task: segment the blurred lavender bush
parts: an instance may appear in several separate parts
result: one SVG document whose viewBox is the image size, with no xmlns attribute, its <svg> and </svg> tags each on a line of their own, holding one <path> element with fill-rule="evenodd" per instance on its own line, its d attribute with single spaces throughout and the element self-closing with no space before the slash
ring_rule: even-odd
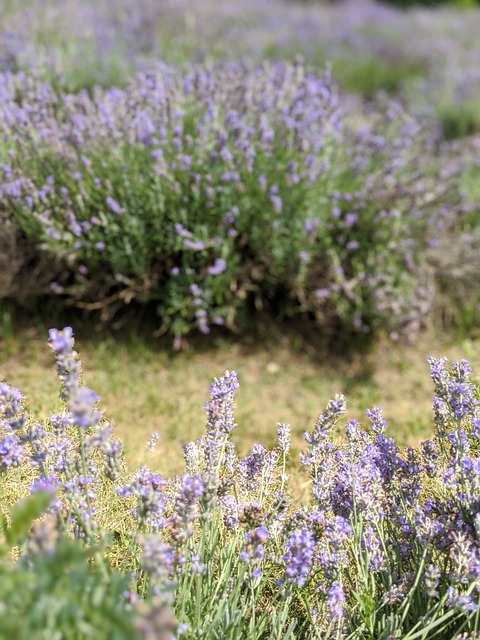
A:
<svg viewBox="0 0 480 640">
<path fill-rule="evenodd" d="M 24 0 L 21 4 L 4 1 L 0 31 L 0 68 L 6 70 L 41 69 L 44 75 L 70 90 L 125 84 L 136 71 L 147 71 L 159 60 L 179 65 L 189 61 L 235 60 L 244 55 L 259 61 L 268 57 L 282 60 L 303 54 L 309 63 L 322 66 L 329 60 L 346 88 L 372 96 L 379 89 L 400 93 L 412 108 L 430 111 L 439 115 L 449 136 L 465 135 L 480 129 L 478 57 L 479 53 L 480 10 L 461 11 L 450 4 L 434 7 L 413 7 L 406 11 L 371 0 L 345 0 L 337 2 L 280 2 L 276 0 L 245 0 L 238 6 L 228 0 L 142 0 L 133 4 L 131 0 L 83 0 L 51 0 L 41 3 Z M 470 0 L 458 0 L 458 4 L 470 4 Z"/>
<path fill-rule="evenodd" d="M 207 334 L 212 325 L 242 326 L 251 306 L 267 306 L 284 316 L 303 311 L 314 316 L 324 331 L 371 332 L 377 329 L 414 334 L 431 305 L 432 287 L 425 264 L 425 249 L 437 241 L 462 214 L 462 201 L 455 183 L 458 168 L 436 158 L 436 135 L 387 99 L 371 108 L 343 105 L 328 74 L 320 78 L 300 64 L 265 64 L 258 68 L 235 64 L 192 65 L 184 74 L 167 67 L 136 76 L 126 87 L 68 94 L 32 73 L 1 74 L 1 168 L 0 204 L 47 255 L 57 259 L 59 277 L 49 288 L 88 308 L 102 308 L 105 321 L 131 302 L 157 301 L 162 326 L 177 342 L 194 327 Z"/>
<path fill-rule="evenodd" d="M 479 393 L 466 360 L 447 366 L 446 359 L 429 358 L 434 388 L 434 437 L 416 449 L 399 447 L 386 433 L 386 422 L 378 408 L 367 410 L 368 427 L 348 420 L 343 440 L 337 439 L 337 424 L 347 411 L 344 396 L 335 396 L 305 438 L 307 447 L 296 470 L 290 459 L 290 425 L 278 424 L 278 445 L 270 451 L 257 443 L 245 458 L 239 458 L 229 437 L 234 429 L 234 396 L 239 384 L 234 372 L 227 373 L 211 385 L 205 436 L 184 447 L 185 474 L 169 480 L 143 466 L 134 475 L 124 471 L 120 447 L 96 404 L 98 397 L 81 383 L 71 327 L 62 331 L 50 330 L 50 343 L 56 354 L 63 410 L 41 424 L 25 410 L 21 393 L 4 382 L 0 386 L 1 433 L 0 450 L 1 514 L 16 493 L 33 494 L 0 518 L 1 552 L 7 554 L 12 544 L 20 545 L 20 557 L 9 571 L 2 563 L 0 593 L 7 609 L 0 608 L 0 620 L 9 607 L 31 601 L 32 585 L 38 585 L 42 599 L 57 570 L 63 581 L 65 563 L 73 564 L 74 583 L 62 583 L 61 604 L 82 593 L 82 603 L 101 601 L 104 613 L 116 611 L 97 632 L 88 626 L 95 619 L 83 618 L 78 601 L 69 627 L 77 638 L 121 638 L 121 620 L 143 638 L 306 638 L 371 640 L 440 638 L 447 640 L 475 637 L 479 630 L 479 438 L 480 420 Z M 26 619 L 8 616 L 10 637 L 41 637 L 17 635 L 19 629 L 37 633 L 46 610 L 26 610 Z M 98 577 L 98 587 L 91 591 L 79 558 L 81 543 Z M 61 630 L 62 617 L 50 616 L 52 633 Z M 310 486 L 311 494 L 304 505 L 299 486 Z M 131 586 L 120 596 L 121 575 L 125 574 Z M 32 518 L 36 521 L 26 541 L 25 536 Z M 69 536 L 79 539 L 78 546 L 70 547 Z M 47 507 L 46 519 L 35 519 Z"/>
<path fill-rule="evenodd" d="M 441 4 L 450 4 L 456 7 L 465 8 L 470 8 L 475 6 L 478 2 L 478 0 L 383 0 L 384 2 L 404 8 L 405 7 L 409 7 L 417 5 L 435 6 L 439 6 Z"/>
</svg>

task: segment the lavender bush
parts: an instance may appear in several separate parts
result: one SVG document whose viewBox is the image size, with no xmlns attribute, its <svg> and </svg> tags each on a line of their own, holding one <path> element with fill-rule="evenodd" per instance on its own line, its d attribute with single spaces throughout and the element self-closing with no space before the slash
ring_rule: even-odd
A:
<svg viewBox="0 0 480 640">
<path fill-rule="evenodd" d="M 64 271 L 49 288 L 86 308 L 101 309 L 105 320 L 132 302 L 156 301 L 162 326 L 177 342 L 194 327 L 207 334 L 213 324 L 242 325 L 250 307 L 270 306 L 284 317 L 300 311 L 313 315 L 324 331 L 371 332 L 378 329 L 415 334 L 430 306 L 432 285 L 425 273 L 425 249 L 441 237 L 462 212 L 462 200 L 455 183 L 457 173 L 435 157 L 435 134 L 388 100 L 371 109 L 343 108 L 329 75 L 319 77 L 300 64 L 265 65 L 255 69 L 243 64 L 219 65 L 193 66 L 184 74 L 163 66 L 154 73 L 137 76 L 126 88 L 67 94 L 32 74 L 0 75 L 2 125 L 0 206 L 12 212 L 17 222 Z"/>
<path fill-rule="evenodd" d="M 0 447 L 3 512 L 13 485 L 20 477 L 26 492 L 40 497 L 46 486 L 51 492 L 47 520 L 36 525 L 24 550 L 25 558 L 59 531 L 81 539 L 100 570 L 109 556 L 130 577 L 131 587 L 124 596 L 137 613 L 149 606 L 135 628 L 146 637 L 218 638 L 285 638 L 418 639 L 432 636 L 446 640 L 475 637 L 479 631 L 478 541 L 479 537 L 478 441 L 480 425 L 479 395 L 466 360 L 447 366 L 446 359 L 429 358 L 434 388 L 434 437 L 416 449 L 399 447 L 386 433 L 386 422 L 378 408 L 366 411 L 368 426 L 347 420 L 344 439 L 336 439 L 337 424 L 347 411 L 344 396 L 335 396 L 305 438 L 307 447 L 296 471 L 289 458 L 290 426 L 278 424 L 278 445 L 271 451 L 256 443 L 247 457 L 239 458 L 229 437 L 234 429 L 234 396 L 239 384 L 235 373 L 229 372 L 213 383 L 206 407 L 206 435 L 184 447 L 185 473 L 169 480 L 144 467 L 129 475 L 122 467 L 120 449 L 95 405 L 97 397 L 81 384 L 71 328 L 50 331 L 50 343 L 55 351 L 64 411 L 41 425 L 24 411 L 22 394 L 5 383 L 1 385 L 2 437 Z M 303 507 L 296 486 L 307 474 L 312 495 Z M 176 617 L 176 632 L 169 631 L 173 620 L 156 614 L 172 607 Z M 108 531 L 124 523 L 120 541 L 109 541 Z M 3 537 L 10 541 L 13 524 L 2 518 Z M 47 547 L 52 559 L 60 554 L 61 546 L 54 543 Z"/>
</svg>

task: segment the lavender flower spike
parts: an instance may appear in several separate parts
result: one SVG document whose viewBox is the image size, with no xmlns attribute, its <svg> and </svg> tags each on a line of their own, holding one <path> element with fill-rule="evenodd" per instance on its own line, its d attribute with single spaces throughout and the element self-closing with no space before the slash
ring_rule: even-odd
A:
<svg viewBox="0 0 480 640">
<path fill-rule="evenodd" d="M 236 373 L 232 372 L 226 371 L 224 375 L 213 383 L 210 390 L 210 401 L 206 403 L 205 407 L 207 414 L 207 434 L 205 446 L 206 463 L 208 468 L 214 469 L 218 466 L 220 453 L 219 446 L 225 439 L 235 426 L 233 413 L 234 407 L 234 392 L 239 386 Z"/>
<path fill-rule="evenodd" d="M 1 440 L 0 441 L 0 472 L 5 471 L 10 467 L 19 465 L 22 461 L 23 449 L 18 443 L 18 438 L 14 435 L 12 436 L 8 436 Z"/>
<path fill-rule="evenodd" d="M 65 327 L 62 332 L 55 329 L 49 329 L 49 341 L 56 354 L 57 368 L 57 373 L 64 386 L 59 397 L 66 401 L 68 409 L 71 414 L 70 419 L 72 424 L 85 428 L 97 425 L 103 414 L 99 411 L 94 410 L 95 405 L 99 399 L 98 395 L 86 387 L 80 387 L 80 375 L 81 365 L 73 348 L 74 344 L 73 331 L 71 327 Z"/>
<path fill-rule="evenodd" d="M 64 387 L 60 395 L 62 399 L 68 401 L 78 390 L 80 383 L 80 370 L 81 366 L 77 359 L 77 353 L 73 350 L 74 344 L 73 331 L 71 327 L 65 327 L 61 332 L 53 328 L 49 330 L 49 341 L 51 346 L 55 351 L 57 363 L 57 373 Z"/>
<path fill-rule="evenodd" d="M 285 572 L 286 576 L 286 582 L 300 586 L 305 585 L 313 560 L 315 545 L 313 533 L 310 529 L 296 529 L 291 535 L 286 544 L 287 551 L 283 557 L 286 564 Z"/>
<path fill-rule="evenodd" d="M 289 424 L 277 423 L 277 438 L 278 446 L 282 454 L 287 454 L 290 448 L 291 436 L 291 430 Z"/>
<path fill-rule="evenodd" d="M 22 401 L 25 399 L 19 390 L 4 383 L 0 383 L 0 421 L 4 429 L 8 431 L 18 431 L 25 425 L 25 417 L 20 413 L 22 409 Z"/>
<path fill-rule="evenodd" d="M 332 585 L 328 593 L 328 597 L 325 603 L 329 611 L 329 614 L 332 619 L 340 618 L 343 614 L 343 606 L 345 601 L 345 597 L 344 593 L 343 588 L 340 582 L 336 581 Z"/>
<path fill-rule="evenodd" d="M 24 399 L 23 396 L 19 390 L 4 383 L 0 383 L 0 419 L 7 419 L 12 417 L 21 411 L 21 403 Z"/>
</svg>

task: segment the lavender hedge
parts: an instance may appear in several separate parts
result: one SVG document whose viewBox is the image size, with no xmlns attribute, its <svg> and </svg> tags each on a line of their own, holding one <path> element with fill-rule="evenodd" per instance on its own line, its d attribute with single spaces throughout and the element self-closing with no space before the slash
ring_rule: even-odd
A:
<svg viewBox="0 0 480 640">
<path fill-rule="evenodd" d="M 399 447 L 386 433 L 386 422 L 378 408 L 367 410 L 368 427 L 351 420 L 345 424 L 345 438 L 337 439 L 337 425 L 347 411 L 344 396 L 336 396 L 320 415 L 312 430 L 305 434 L 306 448 L 296 469 L 290 459 L 290 425 L 278 424 L 278 445 L 271 451 L 256 443 L 246 457 L 238 458 L 229 436 L 234 429 L 234 396 L 239 384 L 236 375 L 228 372 L 213 383 L 206 406 L 206 435 L 184 447 L 185 473 L 169 480 L 143 466 L 133 475 L 124 470 L 120 443 L 112 437 L 111 425 L 97 408 L 97 395 L 82 385 L 71 327 L 62 331 L 50 330 L 50 343 L 56 355 L 63 410 L 40 423 L 25 410 L 22 393 L 3 382 L 0 387 L 1 415 L 0 463 L 3 513 L 14 492 L 32 495 L 28 509 L 16 507 L 0 523 L 4 540 L 21 544 L 22 555 L 16 566 L 25 578 L 37 570 L 47 552 L 50 565 L 61 562 L 62 539 L 79 538 L 107 586 L 112 564 L 131 578 L 123 609 L 145 638 L 170 637 L 199 638 L 342 638 L 378 640 L 475 637 L 480 629 L 479 616 L 479 393 L 466 360 L 447 366 L 446 359 L 429 358 L 434 386 L 434 436 L 416 449 Z M 47 504 L 46 519 L 35 524 L 27 543 L 17 533 Z M 298 485 L 306 477 L 312 493 L 302 507 Z M 6 611 L 20 601 L 10 594 L 0 617 L 23 623 Z M 3 602 L 10 574 L 4 567 L 0 590 Z M 79 627 L 78 637 L 115 637 L 87 632 Z"/>
<path fill-rule="evenodd" d="M 329 76 L 319 77 L 300 64 L 265 64 L 258 68 L 240 64 L 193 65 L 185 74 L 163 66 L 154 73 L 140 74 L 126 87 L 69 94 L 33 74 L 0 74 L 1 162 L 0 208 L 10 211 L 22 229 L 45 253 L 58 261 L 59 277 L 49 289 L 87 307 L 102 308 L 107 319 L 131 302 L 155 302 L 162 325 L 177 342 L 194 327 L 207 334 L 213 324 L 242 325 L 252 306 L 269 306 L 285 316 L 301 311 L 313 315 L 324 330 L 415 332 L 431 305 L 432 288 L 425 271 L 426 249 L 440 239 L 464 210 L 456 182 L 459 169 L 436 157 L 436 136 L 392 102 L 384 101 L 369 110 L 343 105 Z"/>
</svg>

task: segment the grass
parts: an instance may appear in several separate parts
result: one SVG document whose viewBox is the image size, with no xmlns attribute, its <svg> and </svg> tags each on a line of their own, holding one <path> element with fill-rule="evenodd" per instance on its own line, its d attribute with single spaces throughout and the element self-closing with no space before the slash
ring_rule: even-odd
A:
<svg viewBox="0 0 480 640">
<path fill-rule="evenodd" d="M 366 354 L 339 357 L 275 329 L 268 336 L 248 342 L 221 339 L 175 354 L 161 341 L 144 338 L 132 333 L 127 337 L 113 334 L 101 335 L 77 333 L 76 345 L 84 366 L 83 381 L 101 396 L 101 406 L 107 417 L 115 421 L 115 433 L 125 445 L 127 463 L 132 470 L 143 463 L 165 474 L 179 473 L 182 467 L 181 445 L 202 435 L 204 428 L 203 406 L 208 398 L 210 382 L 228 369 L 237 371 L 241 385 L 237 397 L 237 428 L 232 437 L 243 455 L 256 441 L 270 447 L 275 443 L 277 422 L 291 423 L 294 457 L 303 446 L 302 433 L 309 429 L 334 393 L 343 393 L 347 396 L 348 416 L 364 422 L 364 409 L 374 406 L 383 406 L 391 434 L 402 444 L 414 445 L 432 434 L 431 406 L 433 387 L 430 381 L 427 357 L 445 355 L 452 359 L 469 358 L 474 368 L 480 369 L 480 343 L 469 339 L 456 346 L 444 336 L 424 334 L 416 345 L 409 347 L 380 342 Z M 32 412 L 44 418 L 60 408 L 53 354 L 47 346 L 46 331 L 28 327 L 10 334 L 7 341 L 0 341 L 0 378 L 21 389 Z M 148 452 L 147 441 L 155 430 L 160 436 L 155 452 Z"/>
<path fill-rule="evenodd" d="M 415 60 L 410 61 L 384 62 L 380 60 L 359 55 L 357 59 L 348 60 L 348 56 L 352 57 L 352 53 L 350 52 L 333 60 L 332 67 L 333 75 L 346 90 L 361 94 L 368 98 L 374 98 L 379 91 L 384 91 L 390 94 L 394 94 L 407 82 L 423 76 L 425 72 L 420 62 Z"/>
</svg>

